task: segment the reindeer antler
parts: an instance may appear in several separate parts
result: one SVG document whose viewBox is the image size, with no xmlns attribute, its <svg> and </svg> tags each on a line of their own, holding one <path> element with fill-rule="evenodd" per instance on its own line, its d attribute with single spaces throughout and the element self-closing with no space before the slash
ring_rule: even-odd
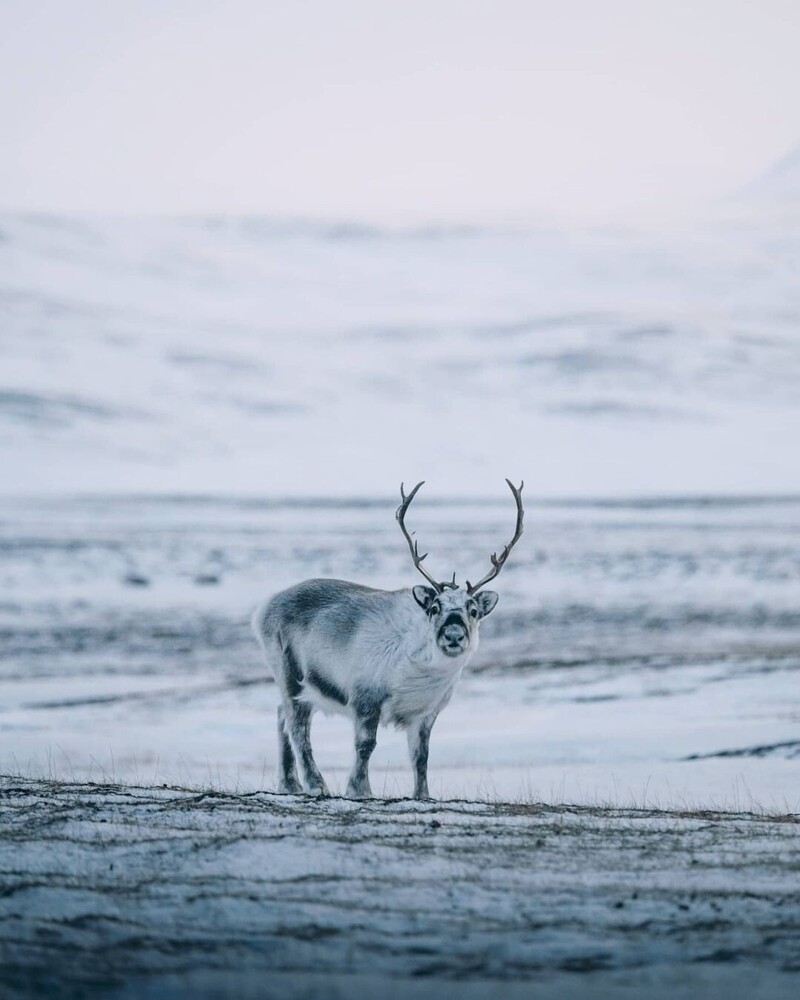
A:
<svg viewBox="0 0 800 1000">
<path fill-rule="evenodd" d="M 510 480 L 505 479 L 515 499 L 517 510 L 516 530 L 512 540 L 505 546 L 500 557 L 495 552 L 491 556 L 492 570 L 474 586 L 467 581 L 466 586 L 469 594 L 473 595 L 500 573 L 512 549 L 523 533 L 523 525 L 524 511 L 521 496 L 525 481 L 521 481 L 519 488 L 515 487 Z"/>
<path fill-rule="evenodd" d="M 402 501 L 396 512 L 396 517 L 404 536 L 407 540 L 415 567 L 431 584 L 437 593 L 442 593 L 445 587 L 455 587 L 455 573 L 452 584 L 445 584 L 437 582 L 425 569 L 421 564 L 429 553 L 419 554 L 417 541 L 413 540 L 405 526 L 404 519 L 408 508 L 424 482 L 420 481 L 407 496 L 404 490 L 404 483 L 401 483 L 400 491 Z"/>
</svg>

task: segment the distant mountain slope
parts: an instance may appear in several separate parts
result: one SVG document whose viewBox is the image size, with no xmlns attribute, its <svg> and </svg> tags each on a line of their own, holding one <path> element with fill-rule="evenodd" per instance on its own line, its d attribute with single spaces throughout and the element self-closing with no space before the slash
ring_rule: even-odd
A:
<svg viewBox="0 0 800 1000">
<path fill-rule="evenodd" d="M 741 194 L 746 198 L 754 198 L 765 201 L 786 202 L 796 202 L 800 205 L 800 144 L 779 160 L 763 174 L 752 181 L 744 188 Z"/>
<path fill-rule="evenodd" d="M 796 272 L 800 235 L 794 223 L 720 222 L 657 236 L 624 231 L 385 231 L 352 227 L 277 224 L 264 219 L 121 219 L 9 216 L 0 220 L 0 447 L 5 491 L 111 489 L 331 494 L 393 491 L 399 478 L 430 477 L 443 490 L 485 493 L 506 475 L 526 476 L 540 493 L 762 492 L 800 489 L 800 469 L 788 440 L 800 430 L 800 286 Z"/>
</svg>

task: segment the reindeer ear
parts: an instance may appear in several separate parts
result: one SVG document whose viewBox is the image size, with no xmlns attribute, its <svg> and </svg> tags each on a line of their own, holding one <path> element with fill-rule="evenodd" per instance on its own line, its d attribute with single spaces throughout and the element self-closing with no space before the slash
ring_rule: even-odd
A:
<svg viewBox="0 0 800 1000">
<path fill-rule="evenodd" d="M 417 585 L 412 588 L 413 597 L 423 610 L 427 611 L 430 605 L 436 596 L 436 592 L 433 588 L 422 585 Z"/>
<path fill-rule="evenodd" d="M 495 607 L 500 596 L 494 591 L 482 591 L 475 597 L 480 613 L 481 618 L 486 617 Z"/>
</svg>

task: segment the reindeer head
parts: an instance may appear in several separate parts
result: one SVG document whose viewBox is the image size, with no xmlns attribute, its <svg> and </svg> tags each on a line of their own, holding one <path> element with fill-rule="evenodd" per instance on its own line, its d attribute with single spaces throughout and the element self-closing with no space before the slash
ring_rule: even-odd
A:
<svg viewBox="0 0 800 1000">
<path fill-rule="evenodd" d="M 514 536 L 499 556 L 495 552 L 491 557 L 492 569 L 474 586 L 468 580 L 465 587 L 459 587 L 455 581 L 455 572 L 451 582 L 438 582 L 421 566 L 428 553 L 419 554 L 418 546 L 406 529 L 404 520 L 407 510 L 423 483 L 419 482 L 407 496 L 401 483 L 401 504 L 396 513 L 397 520 L 408 543 L 415 566 L 432 586 L 417 585 L 412 590 L 414 598 L 427 616 L 435 633 L 435 641 L 440 651 L 446 656 L 455 657 L 463 655 L 476 643 L 479 624 L 496 606 L 499 595 L 493 591 L 482 591 L 483 587 L 498 575 L 523 531 L 524 512 L 521 497 L 523 482 L 518 489 L 507 479 L 508 485 L 515 499 L 517 510 L 517 522 Z"/>
<path fill-rule="evenodd" d="M 435 633 L 437 646 L 444 655 L 451 657 L 461 656 L 468 651 L 478 630 L 479 621 L 494 609 L 499 595 L 493 591 L 485 591 L 472 597 L 465 588 L 448 589 L 438 593 L 431 587 L 417 585 L 412 590 L 415 600 L 425 612 Z"/>
</svg>

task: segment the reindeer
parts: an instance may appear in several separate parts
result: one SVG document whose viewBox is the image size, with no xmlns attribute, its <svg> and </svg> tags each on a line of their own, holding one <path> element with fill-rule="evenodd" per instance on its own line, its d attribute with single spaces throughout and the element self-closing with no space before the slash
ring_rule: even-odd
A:
<svg viewBox="0 0 800 1000">
<path fill-rule="evenodd" d="M 368 769 L 379 724 L 391 724 L 406 730 L 414 777 L 414 798 L 428 799 L 427 770 L 430 734 L 437 716 L 448 703 L 461 672 L 477 648 L 480 622 L 495 608 L 499 594 L 482 588 L 499 574 L 523 531 L 522 490 L 506 480 L 515 500 L 517 511 L 515 534 L 499 555 L 491 555 L 492 569 L 476 584 L 457 585 L 455 580 L 438 583 L 422 565 L 425 558 L 405 526 L 405 514 L 424 482 L 419 482 L 407 496 L 401 483 L 401 503 L 395 515 L 411 552 L 413 563 L 429 584 L 389 592 L 335 579 L 311 579 L 282 591 L 256 610 L 252 625 L 282 695 L 278 713 L 280 792 L 299 794 L 298 763 L 306 793 L 321 796 L 330 794 L 313 756 L 310 740 L 310 723 L 314 710 L 343 712 L 353 718 L 355 733 L 355 761 L 345 792 L 350 799 L 371 797 Z"/>
</svg>

